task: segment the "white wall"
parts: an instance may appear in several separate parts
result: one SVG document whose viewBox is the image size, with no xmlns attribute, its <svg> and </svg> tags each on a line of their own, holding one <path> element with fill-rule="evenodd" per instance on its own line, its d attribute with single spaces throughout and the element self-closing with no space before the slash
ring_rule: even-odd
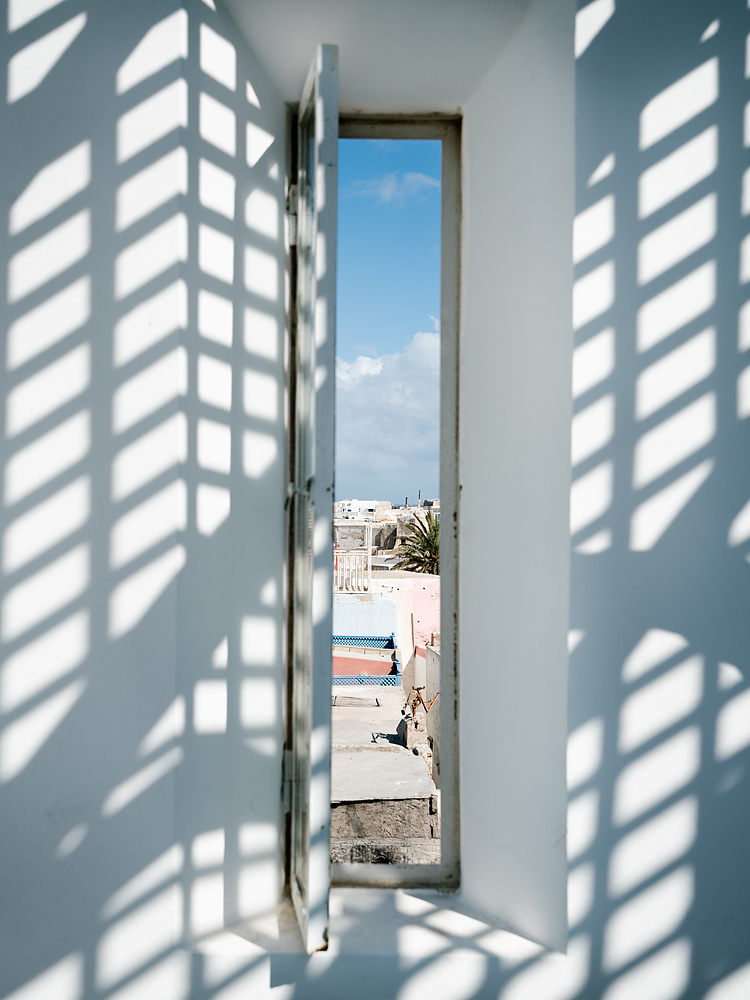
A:
<svg viewBox="0 0 750 1000">
<path fill-rule="evenodd" d="M 378 593 L 362 595 L 338 593 L 333 596 L 333 634 L 341 636 L 389 636 L 397 632 L 397 605 L 395 600 Z"/>
<path fill-rule="evenodd" d="M 451 0 L 381 0 L 376 6 L 367 0 L 329 0 L 324 4 L 312 4 L 305 0 L 228 0 L 227 6 L 285 101 L 298 102 L 315 44 L 321 40 L 340 47 L 341 106 L 347 112 L 376 107 L 401 112 L 440 112 L 455 113 L 485 76 L 500 49 L 518 26 L 529 0 L 498 3 L 494 0 L 469 0 L 459 6 Z M 451 53 L 450 58 L 435 59 L 435 53 Z"/>
<path fill-rule="evenodd" d="M 79 14 L 59 4 L 16 27 L 19 12 L 33 7 L 17 0 L 3 51 L 13 62 L 13 101 L 4 109 L 3 133 L 20 137 L 3 145 L 0 175 L 12 206 L 39 171 L 82 142 L 92 143 L 91 182 L 47 209 L 35 188 L 27 198 L 39 214 L 5 244 L 13 276 L 26 258 L 14 256 L 83 210 L 91 213 L 91 250 L 75 258 L 76 232 L 63 231 L 54 259 L 70 253 L 70 267 L 34 288 L 14 284 L 5 312 L 11 324 L 81 277 L 91 277 L 91 316 L 5 373 L 7 392 L 78 345 L 91 345 L 91 379 L 78 396 L 57 404 L 46 386 L 33 395 L 46 415 L 5 440 L 6 474 L 16 453 L 84 408 L 91 409 L 92 447 L 58 476 L 53 465 L 63 448 L 52 442 L 47 483 L 4 508 L 8 527 L 44 500 L 83 475 L 91 479 L 90 515 L 78 500 L 68 535 L 46 538 L 36 522 L 25 535 L 30 562 L 6 562 L 7 607 L 49 614 L 5 632 L 9 657 L 77 611 L 90 611 L 89 651 L 52 677 L 46 651 L 31 665 L 6 660 L 0 756 L 5 778 L 2 940 L 1 995 L 27 987 L 16 999 L 102 997 L 214 997 L 278 995 L 350 997 L 354 971 L 360 995 L 496 995 L 508 964 L 530 954 L 528 945 L 476 923 L 442 925 L 433 905 L 400 896 L 367 896 L 364 934 L 346 943 L 339 920 L 347 893 L 335 895 L 332 949 L 324 956 L 268 958 L 233 939 L 229 955 L 192 956 L 178 948 L 181 932 L 207 932 L 223 875 L 226 918 L 271 907 L 279 887 L 278 839 L 281 732 L 283 429 L 270 386 L 282 392 L 282 245 L 267 229 L 274 211 L 244 228 L 244 199 L 257 186 L 280 205 L 284 171 L 283 106 L 228 21 L 207 2 L 189 1 L 188 59 L 157 66 L 169 43 L 158 39 L 150 72 L 117 95 L 117 70 L 150 28 L 178 10 L 176 3 L 100 3 L 90 9 L 82 32 L 41 81 L 25 72 L 21 51 Z M 508 4 L 492 28 L 498 55 L 457 75 L 457 93 L 440 101 L 465 108 L 464 259 L 462 369 L 462 580 L 468 587 L 487 550 L 471 537 L 471 513 L 481 496 L 511 481 L 521 499 L 507 501 L 508 530 L 497 537 L 506 582 L 493 602 L 482 594 L 461 625 L 461 727 L 468 762 L 484 750 L 472 737 L 473 714 L 492 733 L 513 678 L 525 682 L 511 692 L 539 716 L 539 740 L 522 742 L 528 782 L 514 781 L 513 718 L 497 732 L 504 770 L 479 811 L 476 770 L 462 773 L 466 814 L 462 861 L 467 899 L 494 907 L 500 882 L 514 927 L 558 941 L 563 931 L 559 912 L 561 836 L 531 802 L 531 793 L 561 785 L 563 662 L 559 637 L 565 631 L 567 367 L 565 242 L 569 218 L 571 103 L 569 52 L 571 12 L 566 3 Z M 187 80 L 188 122 L 117 164 L 117 121 L 179 78 Z M 183 143 L 188 155 L 188 186 L 117 233 L 113 221 L 120 186 Z M 187 321 L 157 340 L 154 313 L 147 328 L 155 343 L 113 366 L 113 328 L 125 314 L 180 279 L 188 290 Z M 167 471 L 149 476 L 125 498 L 111 498 L 111 466 L 124 447 L 169 418 L 187 422 L 187 451 L 156 444 Z M 162 407 L 143 386 L 137 397 L 149 413 L 111 428 L 113 399 L 121 384 L 181 346 L 187 357 L 187 391 L 181 396 L 178 374 Z M 188 499 L 184 528 L 179 506 L 163 539 L 153 540 L 158 518 L 149 508 L 130 536 L 143 551 L 111 569 L 111 534 L 123 514 L 181 479 Z M 199 64 L 198 29 L 205 20 L 232 42 L 238 58 L 236 91 L 208 77 Z M 237 216 L 232 222 L 199 202 L 197 164 L 201 154 L 235 177 Z M 196 311 L 199 288 L 228 297 L 234 308 L 232 347 L 199 336 Z M 201 137 L 199 88 L 237 114 L 236 156 Z M 232 412 L 196 396 L 199 353 L 232 365 Z M 480 611 L 495 619 L 504 607 L 501 670 L 487 678 L 472 656 Z M 231 492 L 231 514 L 210 536 L 197 530 L 195 496 L 200 483 Z M 76 562 L 32 596 L 17 585 L 81 544 L 89 546 L 90 572 L 75 589 Z M 198 418 L 231 426 L 231 472 L 221 471 L 219 443 L 197 452 Z M 221 246 L 199 257 L 201 223 L 233 239 L 234 281 L 221 280 Z M 252 169 L 243 163 L 245 121 L 265 128 L 275 141 Z M 160 247 L 118 256 L 181 211 L 187 220 L 187 252 L 177 223 Z M 508 818 L 509 802 L 517 811 L 491 871 L 480 870 L 478 847 Z M 519 422 L 518 438 L 499 440 L 495 467 L 474 449 L 501 419 Z M 542 835 L 515 867 L 509 854 L 527 825 L 541 820 Z M 388 101 L 395 82 L 372 47 L 368 78 L 386 82 L 372 103 Z M 145 270 L 127 291 L 112 284 L 116 263 L 135 259 Z M 142 600 L 140 620 L 111 617 L 113 594 Z M 246 346 L 241 312 L 248 305 L 267 317 Z M 254 256 L 245 288 L 244 246 L 275 258 L 280 280 L 269 286 L 270 259 Z M 220 687 L 195 687 L 227 678 L 229 714 L 222 733 Z M 157 564 L 164 572 L 151 591 L 134 571 Z M 541 622 L 528 609 L 538 589 L 551 617 Z M 57 307 L 38 327 L 45 336 L 66 312 Z M 559 671 L 546 694 L 538 689 L 543 667 Z M 488 357 L 496 363 L 500 385 L 485 386 Z M 18 756 L 33 732 L 40 733 L 35 755 Z M 223 78 L 232 60 L 225 49 L 213 71 Z M 53 387 L 71 386 L 71 376 L 51 369 Z M 180 701 L 156 731 L 153 726 L 182 697 L 187 724 L 180 726 Z M 227 667 L 213 655 L 227 636 Z M 260 108 L 246 98 L 245 79 L 251 80 Z M 243 387 L 246 369 L 254 373 L 245 408 Z M 559 816 L 563 805 L 552 795 L 545 808 Z M 267 324 L 279 323 L 274 354 Z M 436 78 L 443 76 L 438 59 L 428 59 Z M 424 74 L 410 104 L 421 102 Z M 62 532 L 62 514 L 47 521 Z M 206 921 L 191 928 L 191 911 Z M 243 26 L 252 42 L 252 17 Z"/>
<path fill-rule="evenodd" d="M 707 998 L 741 996 L 750 990 L 747 941 L 748 831 L 747 758 L 750 723 L 748 712 L 747 534 L 738 516 L 750 497 L 742 372 L 747 368 L 746 342 L 738 339 L 748 287 L 740 269 L 741 245 L 748 229 L 741 189 L 748 164 L 746 50 L 750 13 L 745 4 L 662 3 L 619 6 L 578 62 L 577 223 L 581 236 L 588 222 L 588 247 L 579 242 L 577 358 L 579 375 L 574 424 L 574 516 L 571 621 L 578 642 L 571 658 L 571 795 L 569 836 L 576 940 L 590 943 L 590 963 L 580 997 L 645 995 L 658 987 L 664 995 Z M 612 294 L 597 300 L 586 284 L 604 266 L 614 275 Z M 614 344 L 611 365 L 596 371 L 590 360 L 607 330 Z M 664 251 L 663 236 L 681 225 L 683 231 L 671 257 Z M 611 493 L 593 486 L 602 467 L 611 475 Z M 612 172 L 589 181 L 608 157 Z M 692 208 L 707 206 L 706 226 Z M 597 433 L 586 445 L 586 421 Z M 611 227 L 602 209 L 614 208 Z M 586 492 L 593 502 L 584 517 Z"/>
<path fill-rule="evenodd" d="M 0 670 L 0 783 L 4 855 L 0 915 L 0 996 L 54 970 L 23 996 L 65 998 L 109 994 L 127 984 L 133 996 L 183 997 L 190 988 L 190 954 L 173 951 L 183 936 L 215 929 L 228 919 L 274 906 L 281 881 L 278 837 L 282 706 L 284 263 L 282 227 L 286 110 L 228 19 L 204 3 L 149 2 L 39 5 L 13 0 L 2 44 L 11 88 L 2 109 L 0 172 L 11 234 L 3 243 L 4 392 L 2 666 Z M 245 123 L 264 130 L 268 149 L 248 166 Z M 198 311 L 202 290 L 221 296 L 224 321 Z M 244 309 L 255 309 L 254 325 L 245 326 Z"/>
<path fill-rule="evenodd" d="M 462 305 L 459 389 L 459 659 L 462 832 L 462 892 L 481 908 L 499 910 L 511 926 L 537 939 L 565 944 L 563 819 L 566 668 L 564 637 L 568 611 L 568 446 L 570 401 L 569 249 L 572 214 L 572 10 L 567 3 L 536 2 L 467 104 L 464 117 Z M 491 772 L 480 765 L 492 761 Z"/>
<path fill-rule="evenodd" d="M 574 523 L 571 598 L 569 781 L 569 942 L 566 956 L 537 953 L 479 924 L 449 920 L 443 910 L 412 898 L 383 899 L 359 919 L 362 925 L 386 928 L 366 956 L 342 956 L 316 979 L 331 992 L 357 970 L 363 996 L 494 998 L 505 1000 L 621 1000 L 646 997 L 727 1000 L 750 996 L 750 953 L 747 934 L 750 716 L 748 689 L 748 528 L 743 512 L 750 496 L 745 383 L 748 282 L 739 268 L 748 227 L 742 192 L 748 164 L 746 46 L 750 17 L 746 4 L 646 1 L 627 4 L 594 3 L 588 11 L 591 43 L 579 57 L 577 77 L 577 213 L 600 205 L 598 224 L 590 214 L 588 253 L 581 253 L 574 277 L 582 281 L 608 263 L 614 268 L 614 290 L 603 280 L 598 301 L 584 282 L 575 289 L 589 310 L 576 333 L 577 348 L 598 343 L 599 363 L 579 352 L 576 413 L 589 414 L 588 448 L 576 452 L 573 504 L 588 496 Z M 714 193 L 718 204 L 715 230 L 689 223 L 675 245 L 677 258 L 659 274 L 638 281 L 640 243 Z M 709 393 L 715 397 L 716 422 L 694 419 L 660 449 L 662 471 L 648 481 L 632 476 L 653 433 Z M 660 163 L 666 199 L 660 208 L 639 217 L 639 185 L 645 172 Z M 716 126 L 717 160 L 689 155 L 680 162 L 667 158 Z M 679 349 L 714 328 L 715 364 L 680 359 Z M 640 149 L 641 115 L 661 111 L 664 135 Z M 669 89 L 712 59 L 718 59 L 718 94 L 708 73 L 696 87 Z M 653 303 L 670 290 L 675 293 L 656 338 Z M 373 953 L 402 943 L 400 966 Z M 592 471 L 608 463 L 612 473 L 588 480 L 587 490 L 575 487 Z M 356 924 L 357 899 L 339 901 L 347 919 Z M 636 398 L 655 400 L 658 391 L 662 405 L 636 410 Z M 600 204 L 614 198 L 613 228 Z M 639 328 L 653 331 L 647 346 L 637 338 Z M 468 707 L 482 713 L 481 690 Z M 614 401 L 614 423 L 607 419 L 607 396 Z M 300 972 L 288 967 L 285 978 L 300 983 Z M 293 996 L 318 996 L 313 985 Z M 716 283 L 699 280 L 715 267 Z M 580 419 L 578 446 L 587 441 Z"/>
</svg>

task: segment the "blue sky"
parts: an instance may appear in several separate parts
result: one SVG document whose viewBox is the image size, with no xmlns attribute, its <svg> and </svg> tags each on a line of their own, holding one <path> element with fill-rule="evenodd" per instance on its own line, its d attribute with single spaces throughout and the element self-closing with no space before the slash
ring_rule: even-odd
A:
<svg viewBox="0 0 750 1000">
<path fill-rule="evenodd" d="M 440 143 L 436 141 L 378 140 L 339 140 L 337 354 L 348 362 L 360 354 L 387 353 L 402 349 L 416 331 L 434 329 L 430 316 L 440 316 Z"/>
<path fill-rule="evenodd" d="M 441 147 L 437 141 L 371 140 L 339 140 L 338 270 L 337 275 L 337 498 L 391 499 L 402 504 L 406 495 L 415 500 L 420 488 L 424 497 L 438 497 L 439 456 L 440 167 Z"/>
</svg>

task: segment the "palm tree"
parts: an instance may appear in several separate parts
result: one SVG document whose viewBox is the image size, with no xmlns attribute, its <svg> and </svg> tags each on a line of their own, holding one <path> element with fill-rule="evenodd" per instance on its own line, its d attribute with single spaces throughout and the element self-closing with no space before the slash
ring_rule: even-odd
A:
<svg viewBox="0 0 750 1000">
<path fill-rule="evenodd" d="M 414 534 L 404 542 L 402 549 L 403 554 L 394 568 L 435 575 L 439 575 L 439 519 L 433 515 L 432 511 L 428 511 L 424 521 L 418 514 L 413 522 Z"/>
</svg>

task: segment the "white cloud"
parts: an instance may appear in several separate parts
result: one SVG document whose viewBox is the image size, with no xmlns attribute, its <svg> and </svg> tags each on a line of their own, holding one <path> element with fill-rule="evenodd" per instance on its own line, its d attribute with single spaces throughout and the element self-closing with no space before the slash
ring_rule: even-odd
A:
<svg viewBox="0 0 750 1000">
<path fill-rule="evenodd" d="M 343 197 L 357 197 L 372 198 L 384 203 L 400 203 L 410 199 L 424 199 L 434 190 L 440 190 L 440 180 L 418 172 L 407 172 L 403 173 L 396 171 L 383 177 L 355 181 L 348 185 L 342 194 Z"/>
<path fill-rule="evenodd" d="M 414 499 L 419 488 L 423 497 L 438 496 L 439 483 L 440 339 L 436 332 L 420 332 L 415 335 L 403 352 L 372 358 L 361 356 L 351 363 L 337 359 L 336 453 L 337 481 L 336 495 L 340 498 L 370 496 L 397 501 L 407 493 Z"/>
<path fill-rule="evenodd" d="M 346 362 L 339 358 L 336 362 L 336 376 L 338 386 L 355 386 L 368 376 L 379 375 L 383 367 L 383 359 L 360 356 L 353 362 Z"/>
</svg>

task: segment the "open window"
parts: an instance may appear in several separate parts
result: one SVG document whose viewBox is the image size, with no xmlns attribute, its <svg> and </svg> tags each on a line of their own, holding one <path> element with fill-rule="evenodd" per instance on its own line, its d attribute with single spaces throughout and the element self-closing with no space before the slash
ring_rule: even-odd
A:
<svg viewBox="0 0 750 1000">
<path fill-rule="evenodd" d="M 329 891 L 331 606 L 333 478 L 333 396 L 335 353 L 335 307 L 338 105 L 338 52 L 335 46 L 320 45 L 316 53 L 299 104 L 296 135 L 297 184 L 289 205 L 296 217 L 296 307 L 293 313 L 290 392 L 291 430 L 289 506 L 290 510 L 290 699 L 288 723 L 290 742 L 291 827 L 288 847 L 291 892 L 305 946 L 309 952 L 326 947 Z"/>
<path fill-rule="evenodd" d="M 290 715 L 291 771 L 290 887 L 307 950 L 324 947 L 329 877 L 333 885 L 453 888 L 459 883 L 458 777 L 455 662 L 456 546 L 457 487 L 455 458 L 458 301 L 458 250 L 460 121 L 453 118 L 337 118 L 337 52 L 333 46 L 320 46 L 305 86 L 296 121 L 296 187 L 291 202 L 296 240 L 292 286 L 296 293 L 292 332 L 292 446 L 289 497 L 291 545 Z M 332 554 L 335 325 L 335 264 L 338 137 L 386 139 L 438 139 L 442 144 L 442 179 L 441 439 L 444 443 L 441 465 L 441 516 L 449 529 L 443 532 L 441 560 L 442 602 L 440 712 L 442 822 L 440 864 L 391 864 L 337 863 L 328 868 L 330 804 L 329 800 L 331 673 L 331 630 L 330 599 Z"/>
<path fill-rule="evenodd" d="M 470 103 L 472 116 L 338 114 L 336 47 L 320 45 L 303 93 L 293 130 L 289 205 L 292 247 L 290 395 L 291 456 L 288 501 L 290 531 L 290 677 L 285 778 L 290 794 L 288 834 L 290 887 L 307 951 L 326 948 L 330 885 L 452 890 L 452 906 L 556 948 L 565 945 L 565 790 L 567 579 L 567 428 L 569 339 L 564 321 L 564 282 L 556 282 L 549 297 L 528 299 L 530 259 L 540 254 L 558 260 L 568 203 L 558 210 L 551 193 L 544 203 L 555 212 L 555 240 L 548 252 L 523 245 L 513 254 L 509 233 L 525 233 L 518 207 L 532 204 L 515 195 L 529 184 L 503 146 L 501 133 L 485 126 L 498 116 L 498 80 L 492 78 Z M 329 864 L 331 672 L 337 146 L 338 137 L 440 138 L 443 150 L 441 304 L 441 506 L 442 648 L 441 715 L 442 848 L 440 865 Z M 461 207 L 473 190 L 475 219 L 470 232 L 464 225 Z M 537 387 L 527 373 L 535 364 L 542 378 Z"/>
</svg>

